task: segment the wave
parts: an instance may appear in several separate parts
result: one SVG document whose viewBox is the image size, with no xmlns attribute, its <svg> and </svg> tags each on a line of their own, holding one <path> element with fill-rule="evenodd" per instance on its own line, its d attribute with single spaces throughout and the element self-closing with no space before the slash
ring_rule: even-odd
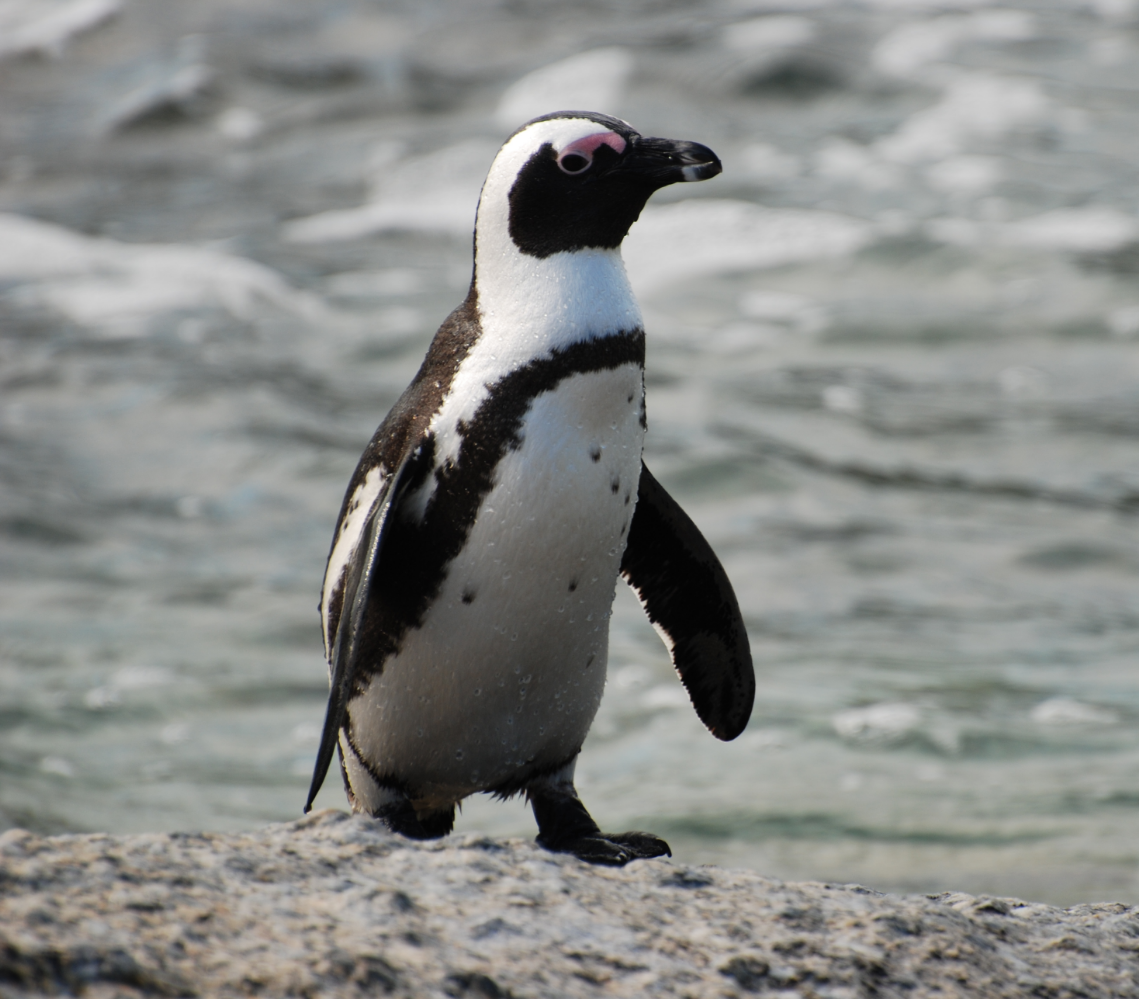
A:
<svg viewBox="0 0 1139 999">
<path fill-rule="evenodd" d="M 779 460 L 821 473 L 853 480 L 876 487 L 951 493 L 1048 502 L 1058 505 L 1094 509 L 1108 509 L 1130 514 L 1139 513 L 1139 489 L 1106 481 L 1100 491 L 1060 488 L 1026 479 L 984 478 L 957 471 L 946 471 L 905 464 L 894 465 L 878 464 L 859 458 L 836 459 L 827 457 L 795 444 L 741 427 L 721 424 L 714 429 L 725 437 L 745 444 L 752 454 L 762 458 Z"/>
</svg>

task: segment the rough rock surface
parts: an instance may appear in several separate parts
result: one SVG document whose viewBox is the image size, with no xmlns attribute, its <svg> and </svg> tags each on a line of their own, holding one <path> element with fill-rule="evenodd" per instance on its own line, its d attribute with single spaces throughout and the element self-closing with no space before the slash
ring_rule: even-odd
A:
<svg viewBox="0 0 1139 999">
<path fill-rule="evenodd" d="M 458 837 L 423 845 L 392 836 L 372 821 L 328 810 L 300 821 L 242 834 L 79 835 L 41 838 L 19 829 L 0 835 L 0 996 L 71 992 L 91 996 L 366 996 L 450 997 L 743 996 L 751 994 L 812 997 L 1139 997 L 1139 908 L 1094 903 L 1062 910 L 1043 905 L 957 894 L 899 898 L 855 886 L 783 883 L 751 873 L 643 860 L 623 869 L 596 868 L 523 842 Z"/>
</svg>

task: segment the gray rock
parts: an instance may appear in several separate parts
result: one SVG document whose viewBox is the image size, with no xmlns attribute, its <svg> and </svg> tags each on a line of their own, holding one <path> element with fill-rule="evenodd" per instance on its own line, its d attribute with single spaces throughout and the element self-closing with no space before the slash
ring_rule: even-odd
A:
<svg viewBox="0 0 1139 999">
<path fill-rule="evenodd" d="M 920 897 L 889 896 L 856 885 L 786 884 L 748 872 L 643 860 L 623 869 L 599 868 L 541 850 L 529 842 L 458 837 L 423 845 L 392 836 L 371 820 L 328 811 L 250 833 L 37 836 L 20 829 L 0 835 L 0 996 L 64 993 L 91 996 L 256 996 L 560 997 L 631 996 L 970 997 L 1139 997 L 1139 908 L 1110 903 L 1061 908 L 953 893 Z"/>
</svg>

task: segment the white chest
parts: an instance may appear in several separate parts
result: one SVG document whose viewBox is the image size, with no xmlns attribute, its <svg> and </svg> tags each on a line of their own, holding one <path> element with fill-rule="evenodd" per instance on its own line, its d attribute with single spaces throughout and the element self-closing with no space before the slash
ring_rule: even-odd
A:
<svg viewBox="0 0 1139 999">
<path fill-rule="evenodd" d="M 562 762 L 580 747 L 598 706 L 605 682 L 609 616 L 619 567 L 635 507 L 642 448 L 643 374 L 637 363 L 569 377 L 534 399 L 522 423 L 519 446 L 503 456 L 461 553 L 449 564 L 442 587 L 420 626 L 407 634 L 401 647 L 350 710 L 356 744 L 375 767 L 410 784 L 460 796 L 501 783 L 519 770 Z"/>
</svg>

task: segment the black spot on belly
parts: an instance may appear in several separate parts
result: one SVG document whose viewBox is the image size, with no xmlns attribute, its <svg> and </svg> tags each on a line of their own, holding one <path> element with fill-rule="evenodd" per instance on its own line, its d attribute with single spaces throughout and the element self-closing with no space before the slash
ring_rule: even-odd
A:
<svg viewBox="0 0 1139 999">
<path fill-rule="evenodd" d="M 476 595 L 474 589 L 464 589 L 461 599 L 464 604 L 471 604 L 475 598 Z"/>
<path fill-rule="evenodd" d="M 571 580 L 568 587 L 569 592 L 574 592 L 578 585 L 576 580 Z"/>
<path fill-rule="evenodd" d="M 630 393 L 627 399 L 627 402 L 632 403 L 634 399 L 634 394 Z"/>
<path fill-rule="evenodd" d="M 610 486 L 611 488 L 611 492 L 615 495 L 617 494 L 620 488 L 620 481 L 619 477 L 615 477 L 611 482 Z"/>
<path fill-rule="evenodd" d="M 626 523 L 622 528 L 620 534 L 621 537 L 624 537 L 628 528 L 628 523 Z"/>
<path fill-rule="evenodd" d="M 595 463 L 599 462 L 601 457 L 601 450 L 599 446 L 593 445 L 590 450 L 590 454 L 591 460 Z"/>
<path fill-rule="evenodd" d="M 631 495 L 629 492 L 627 492 L 624 501 L 625 505 L 628 505 L 630 501 Z"/>
<path fill-rule="evenodd" d="M 586 668 L 591 666 L 595 658 L 595 654 L 591 654 L 588 659 L 586 663 Z"/>
</svg>

